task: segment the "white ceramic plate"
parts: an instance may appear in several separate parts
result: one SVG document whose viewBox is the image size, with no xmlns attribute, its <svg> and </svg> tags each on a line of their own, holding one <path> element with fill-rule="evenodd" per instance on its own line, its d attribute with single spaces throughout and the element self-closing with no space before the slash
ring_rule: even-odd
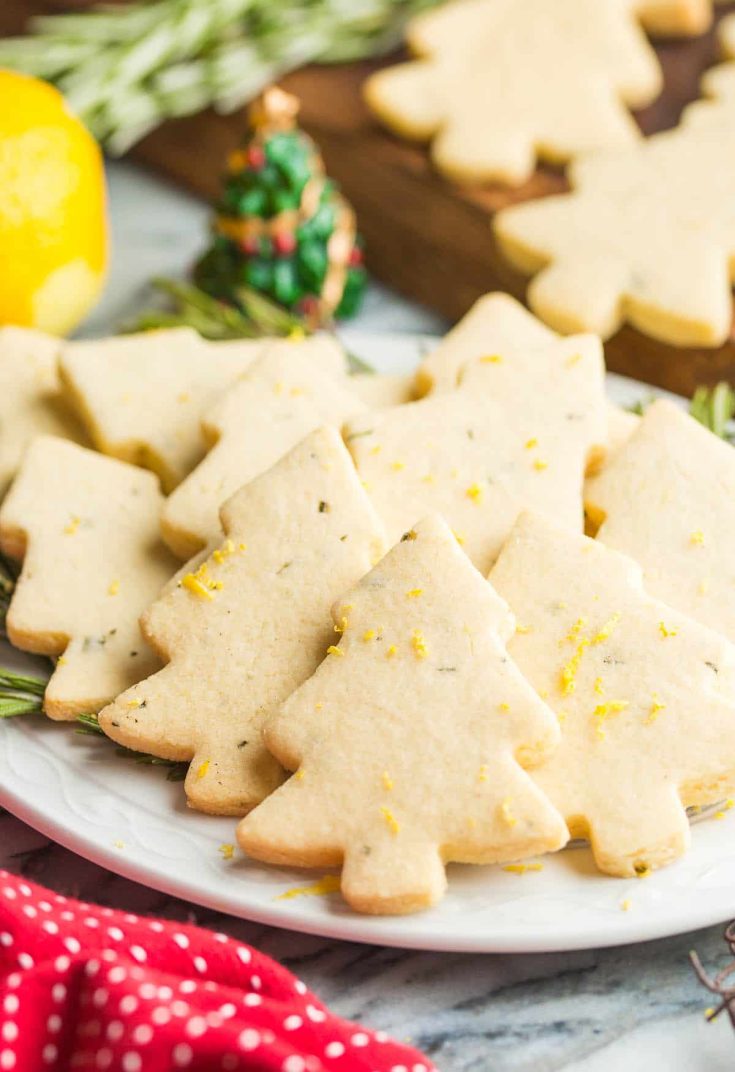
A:
<svg viewBox="0 0 735 1072">
<path fill-rule="evenodd" d="M 281 897 L 282 893 L 313 883 L 319 875 L 269 867 L 238 857 L 224 861 L 218 846 L 234 842 L 234 822 L 187 811 L 181 784 L 168 782 L 163 771 L 120 758 L 108 742 L 76 734 L 72 728 L 35 718 L 0 720 L 0 804 L 43 833 L 89 859 L 144 884 L 209 907 L 260 922 L 336 938 L 413 948 L 481 952 L 532 952 L 574 949 L 641 941 L 701 927 L 735 915 L 735 810 L 720 821 L 703 822 L 694 828 L 692 849 L 682 861 L 642 880 L 615 880 L 596 873 L 587 849 L 571 849 L 543 860 L 543 870 L 520 875 L 489 867 L 451 866 L 448 895 L 437 909 L 411 917 L 373 918 L 358 916 L 345 906 L 339 895 Z M 409 371 L 429 341 L 398 336 L 367 336 L 350 333 L 345 336 L 350 348 L 384 372 Z M 610 375 L 610 398 L 624 405 L 650 395 L 650 388 Z M 0 657 L 6 665 L 30 666 L 30 661 L 7 648 Z"/>
</svg>

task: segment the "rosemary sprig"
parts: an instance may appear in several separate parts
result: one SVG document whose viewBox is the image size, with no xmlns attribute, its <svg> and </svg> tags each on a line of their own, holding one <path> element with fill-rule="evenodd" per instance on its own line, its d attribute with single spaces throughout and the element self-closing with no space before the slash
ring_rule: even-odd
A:
<svg viewBox="0 0 735 1072">
<path fill-rule="evenodd" d="M 116 746 L 116 754 L 126 759 L 130 759 L 139 764 L 165 768 L 167 772 L 166 776 L 168 781 L 181 781 L 185 779 L 188 768 L 188 763 L 168 760 L 122 746 Z M 80 714 L 77 719 L 78 723 L 76 732 L 85 735 L 102 738 L 109 740 L 104 733 L 95 714 Z"/>
<path fill-rule="evenodd" d="M 41 678 L 16 674 L 4 668 L 0 668 L 0 719 L 26 715 L 40 715 L 43 711 L 43 699 L 47 682 Z M 188 764 L 167 760 L 117 745 L 116 754 L 140 764 L 164 767 L 167 771 L 167 780 L 178 781 L 185 779 Z M 77 732 L 109 740 L 100 726 L 96 714 L 85 714 L 77 716 Z"/>
<path fill-rule="evenodd" d="M 690 404 L 690 414 L 697 420 L 716 435 L 731 442 L 733 441 L 733 434 L 728 425 L 735 415 L 735 393 L 729 383 L 721 382 L 713 387 L 700 386 L 696 390 Z"/>
<path fill-rule="evenodd" d="M 34 677 L 16 674 L 9 670 L 0 668 L 0 718 L 7 718 L 30 714 L 40 714 L 42 710 L 42 702 L 46 685 L 45 681 Z"/>
<path fill-rule="evenodd" d="M 163 278 L 155 278 L 150 285 L 166 299 L 165 307 L 145 310 L 136 320 L 123 328 L 126 333 L 176 326 L 192 327 L 205 338 L 215 341 L 243 338 L 255 338 L 267 336 L 286 336 L 306 331 L 302 320 L 259 294 L 246 288 L 241 288 L 237 294 L 242 308 L 218 300 L 191 283 Z"/>
<path fill-rule="evenodd" d="M 254 290 L 242 286 L 237 291 L 238 307 L 218 300 L 191 283 L 164 278 L 155 278 L 150 285 L 166 299 L 166 307 L 146 309 L 136 320 L 125 325 L 122 331 L 129 333 L 175 327 L 191 327 L 205 338 L 214 341 L 234 340 L 239 338 L 290 337 L 308 334 L 307 327 L 302 319 Z M 358 356 L 347 351 L 349 371 L 371 373 L 376 371 Z"/>
<path fill-rule="evenodd" d="M 32 35 L 0 41 L 0 67 L 15 69 L 56 83 L 93 134 L 113 153 L 121 153 L 167 118 L 189 115 L 211 106 L 223 113 L 236 109 L 285 73 L 309 62 L 342 62 L 385 52 L 400 42 L 406 19 L 439 0 L 205 0 L 140 0 L 123 6 L 99 5 L 90 12 L 39 17 L 31 22 Z"/>
</svg>

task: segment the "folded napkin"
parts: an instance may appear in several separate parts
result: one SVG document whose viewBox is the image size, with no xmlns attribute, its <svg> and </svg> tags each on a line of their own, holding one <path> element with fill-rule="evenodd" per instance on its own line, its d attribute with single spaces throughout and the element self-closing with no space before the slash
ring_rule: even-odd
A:
<svg viewBox="0 0 735 1072">
<path fill-rule="evenodd" d="M 384 1036 L 333 1016 L 301 982 L 274 961 L 230 937 L 188 925 L 137 916 L 68 899 L 0 869 L 0 1070 L 23 1072 L 76 1069 L 140 1072 L 256 1070 L 260 1072 L 433 1072 L 433 1065 L 421 1054 Z"/>
</svg>

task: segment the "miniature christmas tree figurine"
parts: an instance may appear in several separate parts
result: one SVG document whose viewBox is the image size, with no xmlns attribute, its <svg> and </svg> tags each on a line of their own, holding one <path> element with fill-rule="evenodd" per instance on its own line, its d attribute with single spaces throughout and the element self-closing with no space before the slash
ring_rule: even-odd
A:
<svg viewBox="0 0 735 1072">
<path fill-rule="evenodd" d="M 211 295 L 237 305 L 239 287 L 253 288 L 303 316 L 309 326 L 315 327 L 354 314 L 359 305 L 366 282 L 359 237 L 356 233 L 354 212 L 325 174 L 323 162 L 314 142 L 295 124 L 299 106 L 296 98 L 272 86 L 250 109 L 251 132 L 244 146 L 230 155 L 222 195 L 216 207 L 213 245 L 196 267 L 196 282 Z"/>
</svg>

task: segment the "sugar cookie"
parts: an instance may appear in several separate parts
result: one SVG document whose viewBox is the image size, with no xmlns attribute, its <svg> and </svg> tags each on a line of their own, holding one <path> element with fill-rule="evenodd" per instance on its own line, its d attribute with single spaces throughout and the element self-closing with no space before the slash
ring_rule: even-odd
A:
<svg viewBox="0 0 735 1072">
<path fill-rule="evenodd" d="M 540 762 L 560 738 L 556 720 L 509 659 L 504 647 L 515 626 L 507 607 L 461 552 L 444 521 L 434 516 L 416 525 L 366 577 L 336 604 L 333 613 L 340 638 L 318 670 L 265 724 L 265 744 L 294 776 L 238 825 L 238 840 L 248 854 L 272 863 L 319 867 L 343 864 L 342 892 L 354 909 L 370 913 L 406 913 L 430 906 L 444 895 L 446 862 L 486 863 L 506 861 L 559 848 L 567 840 L 563 822 L 522 768 Z"/>
<path fill-rule="evenodd" d="M 389 539 L 396 542 L 417 518 L 434 511 L 443 514 L 477 568 L 488 570 L 521 509 L 532 507 L 580 531 L 582 526 L 582 485 L 584 472 L 598 445 L 604 445 L 607 433 L 602 353 L 599 339 L 589 336 L 558 341 L 539 350 L 527 349 L 489 355 L 466 366 L 459 388 L 389 410 L 370 413 L 345 425 L 345 439 L 376 508 L 386 524 Z"/>
<path fill-rule="evenodd" d="M 568 172 L 574 192 L 522 204 L 499 212 L 494 221 L 496 237 L 505 253 L 521 270 L 538 274 L 527 291 L 531 308 L 554 328 L 563 332 L 593 331 L 607 339 L 626 321 L 655 338 L 677 346 L 720 346 L 729 336 L 732 318 L 732 283 L 735 271 L 735 204 L 730 177 L 735 169 L 735 124 L 685 121 L 682 127 L 653 136 L 627 150 L 595 153 L 576 161 Z"/>
<path fill-rule="evenodd" d="M 598 542 L 554 527 L 539 516 L 525 515 L 518 521 L 489 579 L 517 616 L 519 627 L 509 646 L 510 656 L 559 717 L 562 733 L 561 745 L 532 776 L 566 819 L 571 836 L 589 836 L 597 865 L 610 874 L 630 877 L 667 864 L 685 851 L 691 838 L 685 807 L 712 804 L 735 790 L 735 649 L 726 639 L 644 593 L 640 568 L 630 559 Z"/>
<path fill-rule="evenodd" d="M 365 83 L 367 105 L 389 128 L 406 137 L 432 141 L 432 159 L 440 171 L 459 181 L 498 181 L 516 186 L 531 177 L 538 158 L 558 163 L 591 149 L 634 145 L 640 133 L 628 110 L 648 105 L 661 93 L 662 77 L 658 61 L 641 28 L 640 20 L 656 30 L 702 32 L 710 20 L 710 0 L 501 0 L 458 0 L 413 18 L 407 29 L 408 46 L 420 58 L 376 72 Z"/>
<path fill-rule="evenodd" d="M 584 488 L 588 513 L 598 529 L 598 540 L 634 558 L 643 569 L 646 591 L 735 641 L 735 552 L 732 535 L 735 528 L 735 450 L 671 402 L 661 399 L 650 406 L 633 436 Z"/>
<path fill-rule="evenodd" d="M 219 508 L 237 489 L 269 468 L 314 429 L 327 424 L 340 428 L 347 418 L 365 409 L 342 375 L 339 380 L 321 370 L 314 356 L 314 342 L 298 344 L 286 341 L 272 344 L 243 377 L 204 414 L 202 425 L 205 438 L 211 445 L 211 450 L 168 498 L 162 514 L 162 530 L 165 540 L 178 556 L 185 559 L 197 553 L 220 535 Z"/>
<path fill-rule="evenodd" d="M 368 570 L 383 547 L 382 530 L 336 430 L 323 428 L 311 434 L 275 466 L 236 493 L 221 509 L 225 541 L 208 556 L 182 569 L 176 582 L 142 618 L 143 633 L 167 665 L 159 672 L 128 691 L 100 713 L 100 723 L 106 733 L 121 744 L 169 759 L 191 761 L 185 787 L 190 806 L 209 813 L 242 815 L 280 784 L 284 773 L 262 744 L 261 727 L 265 716 L 312 673 L 335 637 L 329 615 L 331 602 Z"/>
<path fill-rule="evenodd" d="M 19 466 L 25 449 L 36 435 L 48 434 L 84 443 L 84 431 L 61 399 L 57 370 L 57 359 L 61 344 L 57 338 L 33 330 L 15 327 L 2 327 L 0 333 L 0 497 L 4 494 Z"/>
<path fill-rule="evenodd" d="M 26 453 L 20 471 L 0 509 L 0 546 L 7 555 L 24 561 L 7 616 L 7 631 L 12 644 L 25 650 L 59 657 L 45 694 L 44 709 L 50 718 L 62 720 L 98 710 L 120 692 L 152 672 L 160 664 L 143 640 L 138 623 L 141 612 L 154 600 L 177 566 L 159 540 L 159 516 L 163 500 L 154 475 L 55 437 L 36 437 Z"/>
</svg>

